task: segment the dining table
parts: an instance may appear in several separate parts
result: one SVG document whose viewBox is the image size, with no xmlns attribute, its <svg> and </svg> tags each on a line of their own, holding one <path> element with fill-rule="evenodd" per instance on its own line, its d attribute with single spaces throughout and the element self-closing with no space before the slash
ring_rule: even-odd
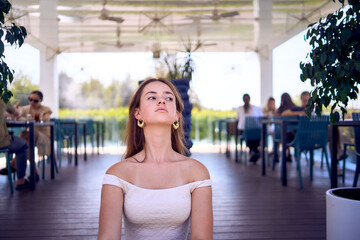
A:
<svg viewBox="0 0 360 240">
<path fill-rule="evenodd" d="M 331 142 L 330 140 L 331 152 L 331 174 L 330 178 L 331 182 L 331 188 L 337 188 L 338 186 L 338 177 L 337 168 L 338 164 L 337 157 L 337 143 L 333 140 L 338 139 L 339 130 L 336 130 L 340 127 L 360 127 L 360 121 L 358 120 L 354 120 L 348 119 L 350 120 L 343 120 L 333 124 L 331 124 L 330 130 Z"/>
<path fill-rule="evenodd" d="M 29 150 L 30 172 L 30 187 L 31 191 L 36 189 L 35 172 L 35 127 L 50 127 L 50 139 L 51 143 L 50 147 L 51 153 L 50 151 L 51 173 L 51 179 L 55 179 L 55 161 L 56 161 L 55 157 L 54 148 L 55 137 L 54 123 L 49 121 L 43 122 L 37 122 L 30 120 L 32 121 L 7 121 L 6 123 L 8 128 L 24 128 L 28 130 L 29 132 L 29 140 L 28 144 Z"/>
</svg>

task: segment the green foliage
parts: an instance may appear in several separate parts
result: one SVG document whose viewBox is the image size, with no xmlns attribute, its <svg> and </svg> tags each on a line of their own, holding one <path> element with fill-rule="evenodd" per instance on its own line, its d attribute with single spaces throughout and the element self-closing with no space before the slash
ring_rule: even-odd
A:
<svg viewBox="0 0 360 240">
<path fill-rule="evenodd" d="M 350 99 L 357 99 L 359 93 L 360 73 L 360 2 L 357 0 L 348 0 L 349 7 L 340 9 L 334 13 L 309 26 L 305 38 L 313 48 L 308 55 L 311 61 L 299 63 L 302 71 L 300 78 L 304 82 L 308 80 L 314 88 L 311 92 L 311 97 L 308 104 L 307 113 L 309 115 L 315 110 L 316 114 L 320 115 L 324 107 L 331 106 L 330 118 L 333 123 L 340 121 L 340 115 L 337 109 L 340 108 L 343 118 L 346 113 L 346 108 Z M 338 0 L 344 7 L 344 0 Z"/>
<path fill-rule="evenodd" d="M 32 83 L 30 78 L 22 73 L 21 71 L 14 76 L 14 80 L 12 84 L 10 89 L 13 94 L 12 102 L 14 103 L 18 103 L 21 105 L 27 105 L 28 103 L 28 97 L 30 93 L 31 92 L 35 90 L 39 90 L 39 86 Z"/>
<path fill-rule="evenodd" d="M 26 28 L 22 26 L 18 26 L 14 23 L 9 23 L 5 21 L 5 17 L 11 10 L 11 3 L 7 0 L 0 0 L 0 92 L 1 98 L 5 101 L 3 102 L 8 102 L 13 95 L 13 94 L 8 88 L 8 84 L 12 84 L 14 71 L 10 69 L 8 65 L 6 64 L 5 60 L 4 49 L 5 51 L 4 42 L 11 45 L 15 45 L 21 47 L 27 34 Z"/>
</svg>

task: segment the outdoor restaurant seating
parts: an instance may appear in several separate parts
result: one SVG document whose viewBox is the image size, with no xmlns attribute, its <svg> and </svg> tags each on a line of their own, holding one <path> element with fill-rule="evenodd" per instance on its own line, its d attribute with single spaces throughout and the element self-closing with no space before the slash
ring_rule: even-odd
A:
<svg viewBox="0 0 360 240">
<path fill-rule="evenodd" d="M 354 143 L 355 147 L 356 163 L 355 175 L 354 176 L 353 187 L 356 187 L 357 185 L 358 180 L 360 172 L 360 127 L 354 127 Z M 352 116 L 353 120 L 360 120 L 360 113 L 352 113 Z M 344 160 L 344 165 L 345 163 L 345 158 Z"/>
<path fill-rule="evenodd" d="M 287 145 L 295 148 L 295 157 L 297 166 L 297 170 L 299 175 L 300 188 L 303 188 L 303 184 L 302 177 L 300 159 L 301 161 L 301 152 L 305 150 L 310 151 L 310 179 L 313 179 L 314 153 L 313 151 L 317 149 L 322 149 L 324 152 L 329 173 L 330 177 L 330 171 L 328 155 L 326 150 L 328 142 L 328 127 L 329 121 L 324 118 L 319 118 L 311 120 L 306 116 L 300 116 L 298 126 L 294 140 Z"/>
</svg>

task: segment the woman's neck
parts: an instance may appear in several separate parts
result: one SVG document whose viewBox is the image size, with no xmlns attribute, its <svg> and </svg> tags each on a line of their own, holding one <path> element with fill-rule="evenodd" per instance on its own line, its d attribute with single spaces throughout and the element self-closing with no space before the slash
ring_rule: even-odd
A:
<svg viewBox="0 0 360 240">
<path fill-rule="evenodd" d="M 149 162 L 158 163 L 165 162 L 163 161 L 168 161 L 171 156 L 174 152 L 172 148 L 171 139 L 171 129 L 167 126 L 148 126 L 144 128 L 145 142 L 145 149 L 144 147 L 145 155 L 145 160 Z"/>
</svg>

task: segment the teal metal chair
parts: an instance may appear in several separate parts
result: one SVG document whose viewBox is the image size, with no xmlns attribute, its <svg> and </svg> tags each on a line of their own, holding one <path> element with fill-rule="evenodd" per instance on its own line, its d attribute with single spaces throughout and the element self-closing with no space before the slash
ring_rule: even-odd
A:
<svg viewBox="0 0 360 240">
<path fill-rule="evenodd" d="M 95 152 L 95 132 L 94 121 L 91 119 L 84 119 L 80 121 L 84 121 L 86 124 L 86 137 L 90 137 L 91 145 L 92 145 L 93 153 Z M 83 134 L 83 125 L 79 125 L 82 126 L 78 128 L 78 136 L 82 136 Z M 79 143 L 81 138 L 81 137 L 79 137 L 78 140 Z"/>
<path fill-rule="evenodd" d="M 9 149 L 7 148 L 3 148 L 5 149 L 1 149 L 0 152 L 1 153 L 5 154 L 6 164 L 6 166 L 8 170 L 8 179 L 10 188 L 10 192 L 12 195 L 14 191 L 13 187 L 13 183 L 11 173 L 12 175 L 10 162 L 12 158 L 12 154 L 11 154 Z"/>
<path fill-rule="evenodd" d="M 274 129 L 273 148 L 273 162 L 272 169 L 274 172 L 276 164 L 276 159 L 278 159 L 278 149 L 281 142 L 281 125 L 279 124 L 275 124 Z M 276 120 L 286 120 L 284 119 L 291 120 L 298 120 L 298 116 L 274 116 L 273 119 Z M 298 124 L 291 124 L 287 126 L 287 131 L 296 133 L 298 126 Z M 283 148 L 283 151 L 287 150 L 285 149 L 287 148 Z"/>
<path fill-rule="evenodd" d="M 71 159 L 70 148 L 72 147 L 73 143 L 73 139 L 75 135 L 75 130 L 73 125 L 69 124 L 61 124 L 64 122 L 69 121 L 73 121 L 75 120 L 67 119 L 63 119 L 51 118 L 50 121 L 54 122 L 55 126 L 55 140 L 57 144 L 57 158 L 59 162 L 59 167 L 61 167 L 62 157 L 62 150 L 65 146 L 68 150 L 67 152 L 68 162 L 71 162 L 72 158 Z"/>
<path fill-rule="evenodd" d="M 325 156 L 328 169 L 329 176 L 330 178 L 330 169 L 328 157 L 328 154 L 326 150 L 328 142 L 328 120 L 321 119 L 317 119 L 311 120 L 306 116 L 299 116 L 299 122 L 295 138 L 295 139 L 287 145 L 295 148 L 295 157 L 298 171 L 299 175 L 300 188 L 303 189 L 303 183 L 301 169 L 301 163 L 300 163 L 302 151 L 309 151 L 310 155 L 310 178 L 312 181 L 313 177 L 314 155 L 314 150 L 319 149 L 323 149 Z"/>
<path fill-rule="evenodd" d="M 249 116 L 245 117 L 245 120 L 243 133 L 240 138 L 240 162 L 241 160 L 244 152 L 244 164 L 246 167 L 247 163 L 247 152 L 242 150 L 243 141 L 247 147 L 249 145 L 249 141 L 259 141 L 260 143 L 261 137 L 261 120 L 265 118 L 264 117 L 254 116 Z"/>
</svg>

